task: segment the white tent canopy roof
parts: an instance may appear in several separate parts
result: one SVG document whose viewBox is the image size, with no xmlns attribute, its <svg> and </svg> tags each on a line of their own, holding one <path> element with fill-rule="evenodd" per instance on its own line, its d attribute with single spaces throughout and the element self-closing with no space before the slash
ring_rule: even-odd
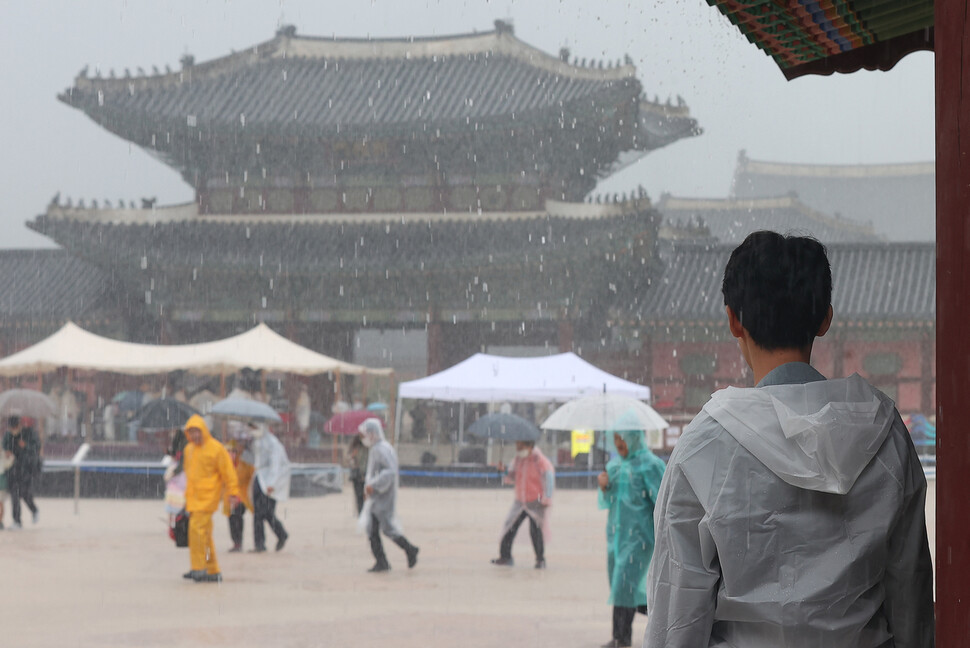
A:
<svg viewBox="0 0 970 648">
<path fill-rule="evenodd" d="M 62 367 L 137 375 L 157 374 L 180 370 L 206 375 L 229 374 L 247 368 L 254 370 L 277 371 L 307 376 L 338 371 L 344 374 L 391 375 L 392 369 L 373 369 L 341 361 L 308 349 L 286 339 L 262 323 L 247 332 L 218 341 L 185 345 L 155 345 L 124 342 L 101 337 L 68 322 L 57 332 L 33 346 L 0 360 L 0 377 L 50 372 Z"/>
<path fill-rule="evenodd" d="M 602 392 L 624 395 L 646 401 L 650 396 L 650 388 L 614 376 L 596 367 L 570 352 L 545 357 L 523 358 L 498 356 L 479 353 L 445 370 L 422 379 L 401 383 L 399 387 L 399 398 L 426 399 L 454 402 L 563 402 L 579 397 Z"/>
</svg>

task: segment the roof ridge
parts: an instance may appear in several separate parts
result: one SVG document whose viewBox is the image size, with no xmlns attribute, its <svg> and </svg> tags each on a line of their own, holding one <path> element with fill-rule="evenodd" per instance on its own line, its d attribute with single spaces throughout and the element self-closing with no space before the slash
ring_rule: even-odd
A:
<svg viewBox="0 0 970 648">
<path fill-rule="evenodd" d="M 635 78 L 636 70 L 631 61 L 613 67 L 601 68 L 575 65 L 516 38 L 510 27 L 498 20 L 494 31 L 444 36 L 381 38 L 341 38 L 297 35 L 295 29 L 283 28 L 271 39 L 236 52 L 198 64 L 190 54 L 183 57 L 181 70 L 158 74 L 131 76 L 119 78 L 88 77 L 85 69 L 75 77 L 75 88 L 92 89 L 96 87 L 112 87 L 136 89 L 174 84 L 195 78 L 215 77 L 263 61 L 289 58 L 351 60 L 404 60 L 479 55 L 507 56 L 550 73 L 577 79 L 605 81 Z"/>
</svg>

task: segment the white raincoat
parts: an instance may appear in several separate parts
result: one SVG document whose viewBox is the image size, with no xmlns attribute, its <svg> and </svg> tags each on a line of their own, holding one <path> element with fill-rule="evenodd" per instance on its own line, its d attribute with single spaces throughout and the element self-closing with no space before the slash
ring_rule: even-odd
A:
<svg viewBox="0 0 970 648">
<path fill-rule="evenodd" d="M 251 446 L 253 457 L 254 474 L 264 494 L 279 502 L 285 501 L 289 498 L 291 475 L 291 465 L 284 447 L 277 437 L 266 429 L 259 437 L 254 436 Z M 270 487 L 274 488 L 272 494 L 267 491 Z"/>
<path fill-rule="evenodd" d="M 648 579 L 650 613 L 644 647 L 842 648 L 917 647 L 933 646 L 934 626 L 931 565 L 924 520 L 925 479 L 910 437 L 891 400 L 858 376 L 828 381 L 806 363 L 789 363 L 774 370 L 754 389 L 730 388 L 716 392 L 680 438 L 665 473 L 655 513 L 656 547 Z"/>
<path fill-rule="evenodd" d="M 370 533 L 371 515 L 377 518 L 381 531 L 390 538 L 402 537 L 403 533 L 396 516 L 396 499 L 399 477 L 398 460 L 396 452 L 390 443 L 386 441 L 381 423 L 375 419 L 367 419 L 359 427 L 360 433 L 369 449 L 365 481 L 365 486 L 373 486 L 374 492 L 368 496 L 360 515 L 358 525 L 360 530 Z"/>
</svg>

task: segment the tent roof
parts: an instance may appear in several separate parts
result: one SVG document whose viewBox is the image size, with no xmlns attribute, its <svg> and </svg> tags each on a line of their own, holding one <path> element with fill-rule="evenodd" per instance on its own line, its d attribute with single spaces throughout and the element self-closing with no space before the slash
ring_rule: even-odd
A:
<svg viewBox="0 0 970 648">
<path fill-rule="evenodd" d="M 447 401 L 488 402 L 498 401 L 521 402 L 546 402 L 565 401 L 582 396 L 603 392 L 625 395 L 640 399 L 649 399 L 650 388 L 617 377 L 600 369 L 571 353 L 534 358 L 514 358 L 479 353 L 445 370 L 422 379 L 401 383 L 399 387 L 399 397 Z"/>
<path fill-rule="evenodd" d="M 256 370 L 279 371 L 301 375 L 312 375 L 336 371 L 346 374 L 390 375 L 391 369 L 373 369 L 345 362 L 317 353 L 284 338 L 262 323 L 247 332 L 221 340 L 198 344 L 168 346 L 131 343 L 101 337 L 68 322 L 56 333 L 36 344 L 0 361 L 0 376 L 11 376 L 50 371 L 63 367 L 114 372 L 135 375 L 155 374 L 183 370 L 198 374 L 233 373 L 245 368 Z"/>
</svg>

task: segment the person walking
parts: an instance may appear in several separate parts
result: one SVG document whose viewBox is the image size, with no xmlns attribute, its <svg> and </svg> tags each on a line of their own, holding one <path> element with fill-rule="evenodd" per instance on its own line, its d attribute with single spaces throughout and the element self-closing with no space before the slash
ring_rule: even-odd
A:
<svg viewBox="0 0 970 648">
<path fill-rule="evenodd" d="M 241 552 L 243 544 L 244 516 L 246 509 L 253 513 L 254 509 L 250 495 L 254 469 L 252 452 L 243 441 L 232 439 L 226 445 L 232 459 L 234 468 L 236 472 L 239 497 L 235 505 L 231 504 L 229 494 L 224 492 L 223 501 L 223 513 L 228 516 L 228 523 L 233 546 L 229 549 L 230 553 Z"/>
<path fill-rule="evenodd" d="M 833 319 L 831 269 L 824 246 L 814 239 L 761 231 L 749 235 L 730 255 L 721 282 L 728 327 L 752 373 L 755 387 L 718 390 L 681 435 L 671 457 L 658 496 L 655 519 L 656 547 L 648 578 L 649 619 L 644 644 L 646 648 L 713 647 L 786 648 L 928 648 L 934 645 L 933 575 L 925 523 L 926 480 L 912 440 L 891 399 L 857 375 L 829 380 L 809 364 L 815 338 L 826 334 Z"/>
<path fill-rule="evenodd" d="M 654 547 L 653 517 L 655 503 L 666 464 L 646 446 L 643 429 L 637 429 L 635 417 L 623 414 L 614 425 L 613 439 L 618 455 L 607 464 L 605 471 L 598 476 L 599 492 L 599 508 L 608 510 L 606 531 L 607 539 L 607 560 L 610 595 L 608 602 L 613 605 L 612 639 L 603 648 L 628 647 L 632 645 L 632 625 L 636 612 L 647 614 L 647 599 L 646 578 Z"/>
<path fill-rule="evenodd" d="M 33 498 L 32 489 L 32 480 L 40 460 L 40 443 L 31 427 L 23 427 L 19 416 L 11 416 L 8 420 L 8 429 L 3 438 L 2 449 L 12 454 L 14 459 L 13 464 L 7 471 L 7 478 L 12 506 L 12 529 L 22 529 L 21 516 L 21 499 L 32 513 L 32 521 L 36 524 L 39 518 L 39 512 Z"/>
<path fill-rule="evenodd" d="M 14 456 L 12 452 L 4 450 L 0 450 L 0 530 L 4 530 L 4 523 L 3 523 L 5 503 L 7 498 L 8 488 L 8 479 L 7 475 L 8 471 L 12 466 L 14 461 Z"/>
<path fill-rule="evenodd" d="M 254 513 L 254 552 L 265 552 L 265 523 L 269 524 L 277 538 L 276 551 L 282 550 L 289 535 L 275 514 L 276 504 L 289 498 L 291 467 L 284 447 L 277 437 L 267 430 L 263 425 L 250 423 L 250 433 L 253 438 L 254 474 L 251 484 Z"/>
<path fill-rule="evenodd" d="M 548 536 L 548 521 L 555 480 L 555 471 L 552 464 L 532 441 L 516 441 L 516 454 L 512 468 L 506 476 L 506 481 L 513 481 L 515 486 L 515 499 L 505 522 L 500 543 L 500 557 L 491 560 L 492 564 L 499 566 L 513 566 L 512 547 L 515 536 L 522 523 L 528 519 L 530 527 L 530 533 L 536 558 L 535 569 L 544 569 L 546 565 L 544 554 L 545 540 Z"/>
<path fill-rule="evenodd" d="M 390 565 L 386 557 L 380 537 L 382 532 L 405 552 L 409 569 L 416 565 L 419 548 L 411 544 L 404 535 L 396 517 L 396 500 L 399 479 L 397 454 L 391 444 L 386 441 L 382 423 L 376 419 L 366 419 L 358 428 L 363 445 L 369 449 L 364 488 L 366 500 L 359 519 L 359 524 L 368 534 L 371 549 L 376 562 L 368 571 L 373 572 L 384 572 L 390 570 Z"/>
<path fill-rule="evenodd" d="M 204 420 L 200 415 L 192 415 L 185 425 L 185 433 L 189 443 L 185 446 L 183 467 L 186 477 L 186 509 L 189 514 L 189 550 L 191 569 L 183 577 L 198 582 L 222 582 L 222 576 L 217 559 L 213 536 L 213 524 L 212 517 L 218 508 L 224 492 L 228 494 L 230 506 L 235 506 L 239 500 L 237 477 L 229 453 L 221 443 L 212 437 Z"/>
<path fill-rule="evenodd" d="M 349 478 L 353 487 L 357 514 L 359 516 L 364 506 L 365 496 L 364 490 L 368 457 L 368 449 L 363 445 L 360 435 L 353 437 L 349 445 L 346 464 L 349 469 Z"/>
</svg>

